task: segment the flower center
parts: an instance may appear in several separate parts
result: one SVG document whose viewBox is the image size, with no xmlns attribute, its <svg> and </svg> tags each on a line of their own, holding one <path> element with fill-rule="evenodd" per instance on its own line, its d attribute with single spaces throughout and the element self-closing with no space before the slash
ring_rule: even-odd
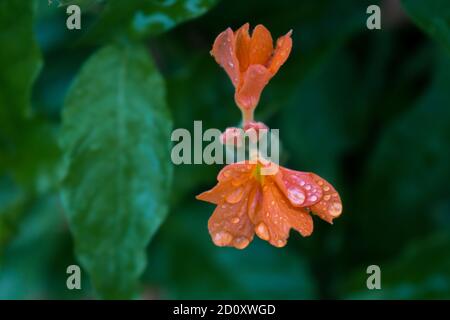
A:
<svg viewBox="0 0 450 320">
<path fill-rule="evenodd" d="M 261 174 L 261 171 L 262 165 L 258 162 L 255 167 L 253 171 L 253 175 L 258 182 L 262 185 L 264 182 L 264 175 Z"/>
</svg>

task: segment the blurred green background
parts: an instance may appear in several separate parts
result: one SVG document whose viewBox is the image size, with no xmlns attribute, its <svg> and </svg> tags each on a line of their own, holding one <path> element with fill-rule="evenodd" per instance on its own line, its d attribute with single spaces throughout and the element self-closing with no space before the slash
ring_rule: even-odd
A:
<svg viewBox="0 0 450 320">
<path fill-rule="evenodd" d="M 254 0 L 250 1 L 216 0 L 46 1 L 0 0 L 0 299 L 90 299 L 94 298 L 193 299 L 236 298 L 287 299 L 391 299 L 450 298 L 450 0 L 363 1 L 359 0 Z M 224 129 L 239 124 L 239 111 L 234 105 L 232 83 L 208 53 L 216 36 L 227 27 L 237 28 L 246 22 L 264 24 L 275 38 L 293 29 L 293 50 L 288 60 L 264 91 L 255 116 L 273 128 L 279 128 L 283 146 L 282 165 L 296 170 L 313 171 L 331 182 L 341 194 L 345 211 L 333 226 L 315 218 L 314 233 L 307 239 L 292 231 L 287 247 L 279 250 L 256 238 L 245 251 L 215 247 L 210 240 L 206 223 L 215 206 L 194 200 L 195 195 L 214 186 L 220 166 L 197 165 L 173 166 L 170 161 L 170 128 L 192 128 L 194 120 L 203 120 L 203 127 Z M 66 5 L 77 2 L 82 10 L 81 30 L 66 29 Z M 82 290 L 68 290 L 66 267 L 75 263 L 82 266 Z M 371 3 L 381 6 L 382 30 L 366 29 L 367 8 Z M 367 266 L 380 265 L 382 290 L 367 290 Z"/>
</svg>

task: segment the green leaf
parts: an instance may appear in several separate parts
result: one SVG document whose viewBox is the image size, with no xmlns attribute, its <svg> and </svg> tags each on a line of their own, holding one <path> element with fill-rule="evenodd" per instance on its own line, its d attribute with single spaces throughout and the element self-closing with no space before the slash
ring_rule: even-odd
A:
<svg viewBox="0 0 450 320">
<path fill-rule="evenodd" d="M 188 202 L 175 209 L 151 246 L 150 251 L 149 267 L 145 277 L 147 294 L 154 295 L 154 291 L 164 299 L 311 299 L 316 297 L 316 284 L 305 256 L 300 255 L 298 251 L 286 249 L 280 250 L 256 237 L 244 251 L 231 248 L 216 247 L 212 242 L 207 227 L 207 222 L 214 209 L 214 205 L 197 202 Z M 301 236 L 292 234 L 292 238 Z"/>
<path fill-rule="evenodd" d="M 407 13 L 420 28 L 430 36 L 440 43 L 446 48 L 448 53 L 450 53 L 450 2 L 446 0 L 429 0 L 425 1 L 421 0 L 402 0 L 402 3 Z"/>
<path fill-rule="evenodd" d="M 203 14 L 210 8 L 217 3 L 218 0 L 144 0 L 146 1 L 136 0 L 125 1 L 119 0 L 110 0 L 91 31 L 87 36 L 87 40 L 96 40 L 118 35 L 125 31 L 137 37 L 154 36 L 171 29 L 177 25 L 188 20 L 193 19 Z"/>
<path fill-rule="evenodd" d="M 12 119 L 29 111 L 29 103 L 32 85 L 42 65 L 41 57 L 33 35 L 33 19 L 34 1 L 3 0 L 0 4 L 0 45 L 2 49 L 0 51 L 0 119 Z M 13 124 L 7 125 L 6 122 L 0 128 L 0 135 L 9 128 Z"/>
<path fill-rule="evenodd" d="M 127 46 L 110 46 L 100 50 L 85 64 L 68 95 L 63 114 L 62 144 L 67 158 L 67 173 L 63 182 L 63 198 L 74 237 L 78 257 L 91 276 L 94 286 L 103 298 L 131 297 L 136 283 L 146 264 L 145 247 L 166 216 L 172 169 L 170 161 L 170 139 L 171 123 L 165 100 L 165 85 L 144 47 Z"/>
</svg>

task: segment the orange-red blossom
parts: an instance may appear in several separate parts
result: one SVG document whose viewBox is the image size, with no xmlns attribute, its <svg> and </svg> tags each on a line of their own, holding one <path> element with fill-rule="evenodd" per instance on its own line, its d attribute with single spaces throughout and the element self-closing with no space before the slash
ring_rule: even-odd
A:
<svg viewBox="0 0 450 320">
<path fill-rule="evenodd" d="M 257 25 L 254 29 L 251 37 L 249 34 L 249 24 L 246 23 L 234 33 L 230 27 L 218 35 L 214 42 L 211 52 L 217 63 L 223 67 L 230 78 L 235 88 L 235 101 L 241 110 L 244 116 L 244 123 L 253 120 L 253 111 L 257 105 L 262 91 L 269 81 L 277 72 L 287 59 L 290 53 L 292 46 L 291 31 L 277 40 L 276 46 L 274 49 L 271 33 L 262 25 Z"/>
<path fill-rule="evenodd" d="M 304 236 L 309 236 L 313 230 L 312 213 L 330 223 L 342 213 L 342 205 L 339 195 L 331 184 L 315 174 L 287 169 L 270 162 L 257 160 L 241 162 L 228 165 L 218 174 L 218 184 L 212 189 L 197 196 L 198 199 L 218 205 L 207 223 L 213 242 L 218 246 L 229 246 L 241 249 L 247 247 L 255 235 L 277 247 L 282 247 L 286 245 L 291 227 Z M 253 111 L 258 103 L 262 90 L 288 57 L 292 47 L 291 32 L 279 38 L 274 50 L 270 32 L 262 25 L 256 26 L 251 37 L 248 32 L 249 25 L 245 24 L 235 33 L 229 27 L 216 38 L 211 53 L 228 74 L 235 88 L 235 100 L 242 112 L 244 130 L 252 129 L 257 130 L 267 128 L 264 124 L 253 120 Z M 223 135 L 224 143 L 238 144 L 240 133 L 236 128 L 228 128 Z M 272 165 L 278 166 L 273 175 L 263 175 L 263 170 Z"/>
<path fill-rule="evenodd" d="M 226 165 L 218 175 L 218 184 L 212 189 L 197 196 L 197 199 L 213 203 L 217 206 L 208 223 L 209 231 L 213 241 L 217 246 L 230 246 L 240 249 L 246 248 L 253 239 L 255 233 L 260 238 L 269 242 L 276 247 L 282 247 L 286 245 L 291 227 L 304 236 L 309 236 L 313 230 L 313 222 L 311 213 L 330 223 L 342 213 L 342 206 L 340 198 L 333 186 L 316 174 L 291 170 L 280 166 L 276 174 L 272 175 L 261 175 L 262 163 L 258 162 L 253 164 L 247 161 Z"/>
</svg>

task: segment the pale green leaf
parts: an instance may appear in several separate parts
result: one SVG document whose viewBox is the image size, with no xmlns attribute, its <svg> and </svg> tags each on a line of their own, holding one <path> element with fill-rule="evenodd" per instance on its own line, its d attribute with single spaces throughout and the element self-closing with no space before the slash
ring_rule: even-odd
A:
<svg viewBox="0 0 450 320">
<path fill-rule="evenodd" d="M 166 216 L 168 206 L 167 202 L 172 170 L 170 160 L 170 137 L 171 123 L 165 100 L 165 87 L 162 79 L 144 48 L 127 45 L 106 47 L 98 52 L 86 63 L 68 95 L 63 114 L 62 144 L 66 155 L 67 173 L 63 182 L 63 198 L 74 237 L 78 257 L 91 276 L 93 284 L 101 296 L 108 298 L 132 297 L 136 282 L 145 266 L 145 247 Z"/>
</svg>

